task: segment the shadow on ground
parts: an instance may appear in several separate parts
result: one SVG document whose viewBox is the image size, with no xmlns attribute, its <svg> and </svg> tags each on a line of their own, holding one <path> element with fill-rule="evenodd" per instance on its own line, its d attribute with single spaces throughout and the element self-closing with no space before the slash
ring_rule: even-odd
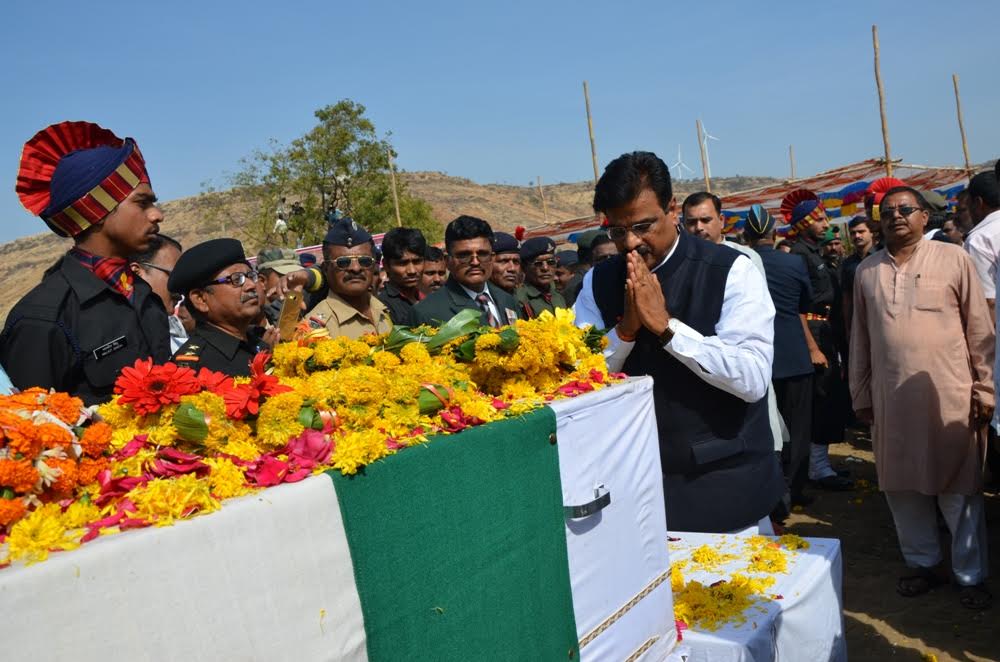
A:
<svg viewBox="0 0 1000 662">
<path fill-rule="evenodd" d="M 1000 584 L 994 578 L 989 584 L 995 596 L 995 605 L 991 610 L 973 611 L 960 605 L 956 588 L 948 586 L 916 598 L 903 598 L 895 592 L 896 581 L 906 570 L 899 551 L 890 513 L 883 496 L 878 492 L 871 443 L 866 437 L 852 435 L 851 442 L 830 446 L 835 465 L 850 469 L 854 478 L 859 479 L 859 487 L 851 492 L 836 493 L 811 490 L 816 502 L 792 514 L 787 523 L 786 530 L 800 535 L 839 538 L 842 545 L 844 569 L 844 621 L 849 659 L 853 662 L 889 660 L 930 660 L 932 654 L 939 661 L 1000 661 Z M 995 572 L 997 554 L 1000 549 L 1000 493 L 986 492 L 986 511 L 991 567 Z M 946 548 L 950 538 L 944 529 L 942 536 Z"/>
</svg>

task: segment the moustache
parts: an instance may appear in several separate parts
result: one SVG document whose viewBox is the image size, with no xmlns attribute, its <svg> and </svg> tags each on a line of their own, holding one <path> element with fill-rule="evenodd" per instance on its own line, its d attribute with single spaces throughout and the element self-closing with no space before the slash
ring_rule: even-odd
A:
<svg viewBox="0 0 1000 662">
<path fill-rule="evenodd" d="M 258 297 L 256 293 L 248 293 L 241 296 L 241 303 L 246 303 L 252 300 L 254 302 L 258 301 Z"/>
<path fill-rule="evenodd" d="M 643 257 L 651 254 L 651 248 L 644 244 L 633 249 L 633 252 Z"/>
</svg>

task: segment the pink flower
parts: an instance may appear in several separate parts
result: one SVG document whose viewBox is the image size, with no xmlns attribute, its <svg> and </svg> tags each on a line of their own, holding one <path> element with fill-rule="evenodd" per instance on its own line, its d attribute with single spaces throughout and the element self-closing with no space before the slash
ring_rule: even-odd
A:
<svg viewBox="0 0 1000 662">
<path fill-rule="evenodd" d="M 288 442 L 286 449 L 287 454 L 292 461 L 301 466 L 310 468 L 328 461 L 333 451 L 333 444 L 328 435 L 320 431 L 312 429 L 306 429 L 297 437 Z"/>
<path fill-rule="evenodd" d="M 144 434 L 142 435 L 137 435 L 129 442 L 118 451 L 111 456 L 117 460 L 122 460 L 134 456 L 142 449 L 148 445 L 148 436 Z"/>
<path fill-rule="evenodd" d="M 202 461 L 200 456 L 184 452 L 170 447 L 159 449 L 157 458 L 153 464 L 152 473 L 158 477 L 170 477 L 193 473 L 199 477 L 204 477 L 210 474 L 210 467 Z"/>
</svg>

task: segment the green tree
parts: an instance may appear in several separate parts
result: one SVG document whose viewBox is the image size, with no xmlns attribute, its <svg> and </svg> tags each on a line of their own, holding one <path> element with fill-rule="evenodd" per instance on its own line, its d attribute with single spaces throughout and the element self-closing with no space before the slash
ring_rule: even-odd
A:
<svg viewBox="0 0 1000 662">
<path fill-rule="evenodd" d="M 373 232 L 386 231 L 396 225 L 389 171 L 389 154 L 395 155 L 387 138 L 379 138 L 374 125 L 365 115 L 365 107 L 350 100 L 344 100 L 314 112 L 319 124 L 285 147 L 273 141 L 266 150 L 257 150 L 241 161 L 241 169 L 233 178 L 233 184 L 254 192 L 256 207 L 247 230 L 247 236 L 261 245 L 300 242 L 304 244 L 318 243 L 325 233 L 327 223 L 325 217 L 328 210 L 339 209 Z M 397 181 L 401 217 L 404 226 L 420 228 L 431 241 L 440 240 L 443 228 L 434 220 L 428 204 L 409 195 L 404 184 Z M 283 213 L 288 231 L 283 234 L 275 230 L 280 209 Z"/>
</svg>

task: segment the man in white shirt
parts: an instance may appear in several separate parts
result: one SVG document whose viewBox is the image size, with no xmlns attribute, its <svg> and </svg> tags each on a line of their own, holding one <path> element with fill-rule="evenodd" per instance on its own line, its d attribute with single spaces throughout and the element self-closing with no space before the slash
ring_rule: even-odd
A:
<svg viewBox="0 0 1000 662">
<path fill-rule="evenodd" d="M 678 210 L 666 164 L 650 151 L 623 155 L 609 164 L 595 189 L 594 210 L 606 217 L 608 232 L 620 253 L 597 265 L 585 277 L 575 307 L 577 324 L 610 328 L 606 352 L 609 368 L 631 375 L 651 375 L 654 379 L 654 403 L 658 424 L 668 526 L 674 530 L 720 532 L 745 529 L 766 518 L 781 498 L 785 488 L 768 422 L 766 395 L 771 377 L 774 309 L 763 277 L 745 256 L 678 231 Z"/>
<path fill-rule="evenodd" d="M 997 175 L 993 172 L 982 172 L 971 178 L 968 187 L 968 208 L 974 226 L 968 234 L 965 241 L 965 248 L 975 264 L 991 313 L 995 317 L 997 261 L 1000 256 L 1000 188 Z"/>
</svg>

